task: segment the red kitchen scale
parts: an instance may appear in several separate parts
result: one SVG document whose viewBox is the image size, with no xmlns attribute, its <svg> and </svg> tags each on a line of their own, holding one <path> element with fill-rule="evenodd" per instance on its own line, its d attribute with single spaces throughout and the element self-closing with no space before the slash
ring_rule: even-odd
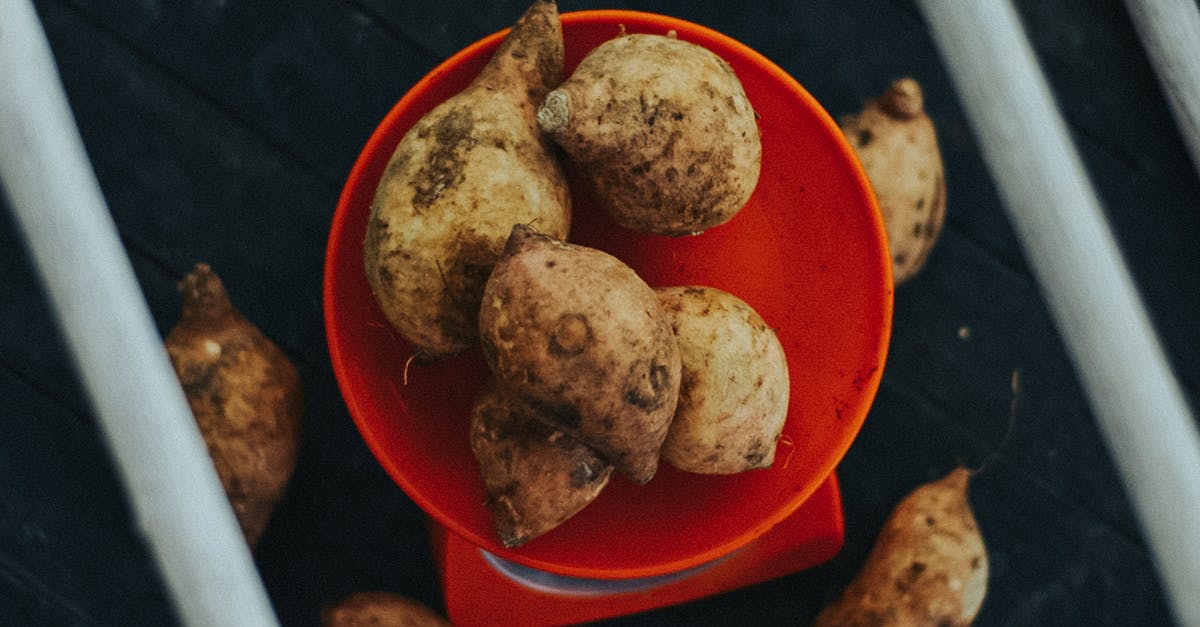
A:
<svg viewBox="0 0 1200 627">
<path fill-rule="evenodd" d="M 762 55 L 718 32 L 678 19 L 648 13 L 605 10 L 562 14 L 568 74 L 590 49 L 621 32 L 668 34 L 706 47 L 731 63 L 759 117 L 764 156 L 758 186 L 746 206 L 729 222 L 698 235 L 675 238 L 635 233 L 614 224 L 582 194 L 575 194 L 571 241 L 605 250 L 626 262 L 651 286 L 703 285 L 726 290 L 747 302 L 776 330 L 787 356 L 791 384 L 789 414 L 772 468 L 725 476 L 689 474 L 663 463 L 653 480 L 641 487 L 616 475 L 595 501 L 557 528 L 517 549 L 503 547 L 495 534 L 482 483 L 467 439 L 470 406 L 489 374 L 478 349 L 425 366 L 410 365 L 411 348 L 390 327 L 375 301 L 364 276 L 362 248 L 370 204 L 388 158 L 407 129 L 431 108 L 465 87 L 493 54 L 507 30 L 482 39 L 442 63 L 404 95 L 371 136 L 347 180 L 333 220 L 325 264 L 324 309 L 332 364 L 350 413 L 367 445 L 390 476 L 430 517 L 430 538 L 449 617 L 456 625 L 562 625 L 626 615 L 706 597 L 804 570 L 833 558 L 844 541 L 841 498 L 834 470 L 860 429 L 878 388 L 891 330 L 892 280 L 882 221 L 865 175 L 833 119 L 796 81 Z"/>
</svg>

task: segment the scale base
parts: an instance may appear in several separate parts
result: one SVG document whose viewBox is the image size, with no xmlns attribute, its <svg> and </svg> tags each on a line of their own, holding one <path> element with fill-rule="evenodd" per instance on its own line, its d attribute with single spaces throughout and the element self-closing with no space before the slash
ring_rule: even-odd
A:
<svg viewBox="0 0 1200 627">
<path fill-rule="evenodd" d="M 716 561 L 679 574 L 626 582 L 566 578 L 531 570 L 497 558 L 435 523 L 430 525 L 433 554 L 446 605 L 447 616 L 456 626 L 499 625 L 534 627 L 584 623 L 661 608 L 727 592 L 798 572 L 828 561 L 841 549 L 845 537 L 839 485 L 833 473 L 795 512 L 752 543 Z"/>
</svg>

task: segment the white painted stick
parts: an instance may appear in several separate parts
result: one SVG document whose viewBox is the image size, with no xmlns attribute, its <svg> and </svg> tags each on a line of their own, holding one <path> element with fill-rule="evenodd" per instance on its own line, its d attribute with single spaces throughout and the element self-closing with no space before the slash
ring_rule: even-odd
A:
<svg viewBox="0 0 1200 627">
<path fill-rule="evenodd" d="M 37 14 L 28 0 L 0 0 L 0 145 L 0 177 L 49 296 L 128 493 L 136 519 L 158 563 L 181 619 L 191 626 L 278 624 L 251 556 L 153 322 L 86 155 Z"/>
<path fill-rule="evenodd" d="M 1126 0 L 1127 9 L 1155 71 L 1197 172 L 1200 173 L 1200 9 L 1195 0 Z"/>
<path fill-rule="evenodd" d="M 961 0 L 921 0 L 920 6 L 945 61 L 1008 210 L 1091 403 L 1091 407 L 1121 473 L 1177 619 L 1184 625 L 1200 626 L 1200 436 L 1193 416 L 1165 357 L 1082 164 L 1016 14 L 1009 2 L 965 2 Z"/>
</svg>

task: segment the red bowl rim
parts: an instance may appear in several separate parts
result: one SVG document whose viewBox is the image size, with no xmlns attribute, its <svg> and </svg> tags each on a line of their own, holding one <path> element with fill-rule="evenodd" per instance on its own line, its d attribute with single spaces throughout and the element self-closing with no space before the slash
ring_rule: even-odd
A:
<svg viewBox="0 0 1200 627">
<path fill-rule="evenodd" d="M 814 97 L 789 74 L 762 54 L 723 33 L 680 18 L 633 10 L 603 9 L 566 12 L 560 15 L 564 27 L 571 24 L 613 24 L 630 23 L 649 24 L 664 31 L 673 29 L 718 42 L 724 47 L 733 50 L 792 90 L 835 139 L 863 189 L 873 216 L 873 229 L 881 244 L 879 251 L 885 276 L 884 298 L 880 304 L 883 323 L 875 356 L 879 365 L 863 382 L 863 401 L 852 419 L 853 425 L 828 457 L 819 480 L 814 481 L 811 489 L 797 492 L 779 506 L 774 513 L 725 544 L 695 553 L 687 558 L 651 567 L 614 570 L 566 567 L 524 559 L 519 553 L 503 554 L 505 558 L 533 567 L 569 576 L 585 578 L 618 579 L 652 577 L 683 571 L 716 561 L 754 540 L 792 514 L 822 484 L 822 480 L 835 470 L 859 432 L 879 387 L 890 341 L 894 291 L 890 257 L 886 245 L 886 233 L 874 193 L 856 154 L 843 136 L 839 126 Z M 339 198 L 327 243 L 322 295 L 327 342 L 334 373 L 350 414 L 378 462 L 413 501 L 440 524 L 463 537 L 471 538 L 473 533 L 446 513 L 411 483 L 403 471 L 379 455 L 380 445 L 367 436 L 359 403 L 348 390 L 347 359 L 341 348 L 341 332 L 334 323 L 334 260 L 345 222 L 340 216 L 345 211 L 358 181 L 363 177 L 369 155 L 378 150 L 386 135 L 384 131 L 426 90 L 429 83 L 505 37 L 510 29 L 506 28 L 478 40 L 453 54 L 416 82 L 395 104 L 371 134 L 351 169 Z"/>
</svg>

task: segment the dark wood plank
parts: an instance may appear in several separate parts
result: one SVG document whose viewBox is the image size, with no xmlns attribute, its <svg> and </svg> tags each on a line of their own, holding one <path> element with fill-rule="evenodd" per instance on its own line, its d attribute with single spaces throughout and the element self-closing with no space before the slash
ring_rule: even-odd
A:
<svg viewBox="0 0 1200 627">
<path fill-rule="evenodd" d="M 15 625 L 76 625 L 169 624 L 174 618 L 154 564 L 131 518 L 112 463 L 93 426 L 4 369 L 0 371 L 0 443 L 0 536 L 0 615 L 0 623 Z"/>
<path fill-rule="evenodd" d="M 1027 1 L 1015 3 L 1049 81 L 1053 86 L 1059 106 L 1078 134 L 1088 138 L 1122 160 L 1127 167 L 1168 187 L 1195 183 L 1196 173 L 1189 160 L 1152 69 L 1121 0 L 1069 0 Z"/>
<path fill-rule="evenodd" d="M 0 369 L 25 382 L 31 389 L 38 391 L 77 413 L 85 412 L 86 402 L 67 354 L 67 348 L 59 334 L 53 315 L 20 234 L 5 197 L 0 194 L 0 249 L 7 251 L 0 259 L 0 276 L 4 277 L 3 297 L 0 314 Z"/>
<path fill-rule="evenodd" d="M 977 625 L 1026 625 L 1059 624 L 1048 611 L 1079 617 L 1079 621 L 1063 619 L 1062 624 L 1122 625 L 1127 624 L 1167 624 L 1167 609 L 1156 587 L 1155 571 L 1139 542 L 1098 516 L 1090 503 L 1081 500 L 1054 481 L 1055 472 L 1032 467 L 1017 452 L 1021 447 L 997 449 L 994 442 L 982 441 L 958 421 L 969 409 L 949 415 L 911 391 L 885 384 L 865 428 L 838 473 L 846 486 L 848 540 L 856 542 L 847 549 L 848 564 L 858 564 L 882 523 L 882 517 L 913 485 L 936 478 L 960 462 L 981 469 L 971 485 L 971 501 L 988 545 L 991 562 L 988 597 Z M 1125 605 L 1110 588 L 1096 588 L 1096 582 L 1119 575 L 1128 577 L 1137 599 Z M 1098 548 L 1093 552 L 1078 538 L 1089 538 Z M 1022 421 L 1031 414 L 1024 410 L 1018 417 Z M 1041 598 L 1053 589 L 1053 600 Z M 1034 420 L 1051 420 L 1041 415 Z"/>
<path fill-rule="evenodd" d="M 1015 457 L 1073 501 L 1096 509 L 1098 517 L 1127 529 L 1132 527 L 1123 493 L 1106 489 L 1119 481 L 1086 403 L 1074 372 L 1036 288 L 1021 277 L 1009 272 L 951 231 L 940 242 L 942 257 L 933 259 L 926 272 L 898 290 L 892 344 L 886 376 L 916 392 L 993 447 L 1004 444 Z M 1019 414 L 1010 421 L 1011 379 L 1013 370 L 1019 371 Z"/>
<path fill-rule="evenodd" d="M 42 17 L 53 41 L 73 43 L 55 49 L 69 97 L 103 191 L 125 243 L 159 267 L 160 273 L 139 275 L 156 319 L 164 332 L 179 319 L 175 282 L 197 262 L 207 262 L 224 278 L 237 306 L 280 344 L 311 364 L 326 365 L 320 307 L 323 250 L 339 189 L 246 127 L 107 33 L 57 3 L 42 6 Z"/>
<path fill-rule="evenodd" d="M 1195 403 L 1200 397 L 1200 321 L 1191 313 L 1200 310 L 1200 219 L 1193 200 L 1200 195 L 1200 181 L 1161 93 L 1161 89 L 1121 1 L 1086 2 L 1055 0 L 1048 2 L 1017 2 L 1030 38 L 1065 119 L 1070 123 L 1076 142 L 1111 225 L 1178 376 Z"/>
<path fill-rule="evenodd" d="M 118 2 L 72 0 L 71 10 L 101 26 L 137 54 L 197 92 L 190 97 L 208 99 L 228 117 L 250 124 L 284 155 L 319 173 L 325 181 L 340 184 L 369 133 L 404 91 L 441 59 L 381 28 L 367 15 L 347 4 L 336 2 L 279 3 L 262 0 L 232 3 Z"/>
</svg>

